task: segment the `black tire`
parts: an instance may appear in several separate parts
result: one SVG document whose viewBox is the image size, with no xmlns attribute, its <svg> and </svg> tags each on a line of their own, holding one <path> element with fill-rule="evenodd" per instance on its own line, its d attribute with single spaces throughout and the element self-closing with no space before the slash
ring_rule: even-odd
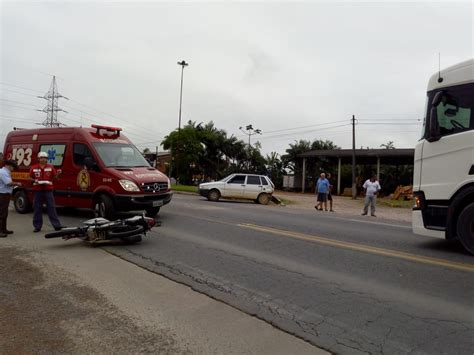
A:
<svg viewBox="0 0 474 355">
<path fill-rule="evenodd" d="M 114 218 L 116 213 L 113 201 L 110 196 L 103 194 L 102 194 L 95 200 L 93 210 L 94 208 L 94 213 L 96 217 L 101 217 L 109 220 L 113 220 Z"/>
<path fill-rule="evenodd" d="M 120 238 L 121 239 L 133 236 L 144 232 L 144 227 L 140 225 L 135 225 L 137 226 L 126 226 L 127 228 L 120 227 L 112 229 L 113 230 L 108 231 L 107 236 L 108 234 L 108 239 L 116 238 Z"/>
<path fill-rule="evenodd" d="M 67 228 L 65 229 L 45 234 L 45 238 L 48 239 L 63 237 L 68 236 L 77 236 L 79 237 L 82 233 L 81 229 L 79 228 Z"/>
<path fill-rule="evenodd" d="M 215 189 L 213 189 L 208 192 L 208 196 L 207 197 L 209 201 L 213 201 L 216 202 L 220 199 L 221 195 L 219 190 Z"/>
<path fill-rule="evenodd" d="M 16 192 L 15 192 L 13 197 L 13 201 L 15 209 L 18 213 L 23 214 L 27 213 L 32 211 L 32 206 L 25 191 L 24 190 L 20 190 Z"/>
<path fill-rule="evenodd" d="M 155 218 L 158 214 L 160 210 L 160 207 L 150 207 L 145 210 L 146 212 L 146 216 L 150 217 L 151 218 Z"/>
<path fill-rule="evenodd" d="M 467 251 L 473 255 L 474 255 L 474 203 L 471 203 L 464 208 L 461 212 L 458 218 L 457 225 L 457 233 L 462 244 Z"/>
<path fill-rule="evenodd" d="M 266 205 L 270 202 L 271 198 L 272 197 L 268 194 L 266 193 L 262 193 L 258 196 L 257 200 L 259 204 Z"/>
<path fill-rule="evenodd" d="M 131 244 L 138 243 L 142 241 L 142 236 L 140 235 L 133 235 L 133 236 L 121 238 L 122 241 L 127 244 Z"/>
</svg>

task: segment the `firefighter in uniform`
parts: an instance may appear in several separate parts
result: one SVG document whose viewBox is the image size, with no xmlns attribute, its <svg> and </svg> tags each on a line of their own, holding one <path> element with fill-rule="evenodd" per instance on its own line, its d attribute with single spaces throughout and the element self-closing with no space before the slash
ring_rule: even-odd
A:
<svg viewBox="0 0 474 355">
<path fill-rule="evenodd" d="M 53 180 L 60 176 L 61 170 L 56 170 L 54 166 L 48 163 L 48 154 L 45 152 L 38 152 L 38 159 L 39 163 L 33 165 L 30 169 L 30 176 L 33 181 L 34 200 L 33 205 L 34 212 L 33 221 L 34 232 L 38 232 L 41 230 L 43 222 L 42 211 L 43 204 L 45 204 L 47 209 L 47 213 L 50 221 L 55 230 L 59 230 L 63 228 L 57 215 L 53 193 Z"/>
</svg>

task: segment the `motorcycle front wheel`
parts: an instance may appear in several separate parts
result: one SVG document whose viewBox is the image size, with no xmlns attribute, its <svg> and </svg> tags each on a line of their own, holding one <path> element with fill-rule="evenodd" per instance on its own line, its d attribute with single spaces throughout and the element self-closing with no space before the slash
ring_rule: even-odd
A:
<svg viewBox="0 0 474 355">
<path fill-rule="evenodd" d="M 81 237 L 83 233 L 82 232 L 81 228 L 66 228 L 61 230 L 45 234 L 45 238 L 49 239 L 53 238 L 64 237 L 70 236 L 68 237 Z"/>
</svg>

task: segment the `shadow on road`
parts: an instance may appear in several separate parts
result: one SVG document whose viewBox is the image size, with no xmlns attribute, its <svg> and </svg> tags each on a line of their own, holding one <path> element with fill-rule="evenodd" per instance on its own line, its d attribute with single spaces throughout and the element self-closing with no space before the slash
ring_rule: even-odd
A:
<svg viewBox="0 0 474 355">
<path fill-rule="evenodd" d="M 463 247 L 459 240 L 450 240 L 432 239 L 434 240 L 427 241 L 419 244 L 419 247 L 426 250 L 430 250 L 447 254 L 460 254 L 470 256 L 470 255 Z"/>
</svg>

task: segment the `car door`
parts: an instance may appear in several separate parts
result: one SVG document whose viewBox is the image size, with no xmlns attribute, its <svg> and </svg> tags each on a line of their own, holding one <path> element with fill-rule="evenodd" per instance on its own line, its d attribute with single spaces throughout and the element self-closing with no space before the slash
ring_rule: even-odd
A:
<svg viewBox="0 0 474 355">
<path fill-rule="evenodd" d="M 250 175 L 248 175 L 247 178 L 245 185 L 244 196 L 245 198 L 255 200 L 253 199 L 257 199 L 258 195 L 262 192 L 263 187 L 261 181 L 260 176 Z"/>
<path fill-rule="evenodd" d="M 242 174 L 237 174 L 227 181 L 224 188 L 224 192 L 223 197 L 242 198 L 244 197 L 245 183 L 246 179 L 246 175 Z"/>
</svg>

